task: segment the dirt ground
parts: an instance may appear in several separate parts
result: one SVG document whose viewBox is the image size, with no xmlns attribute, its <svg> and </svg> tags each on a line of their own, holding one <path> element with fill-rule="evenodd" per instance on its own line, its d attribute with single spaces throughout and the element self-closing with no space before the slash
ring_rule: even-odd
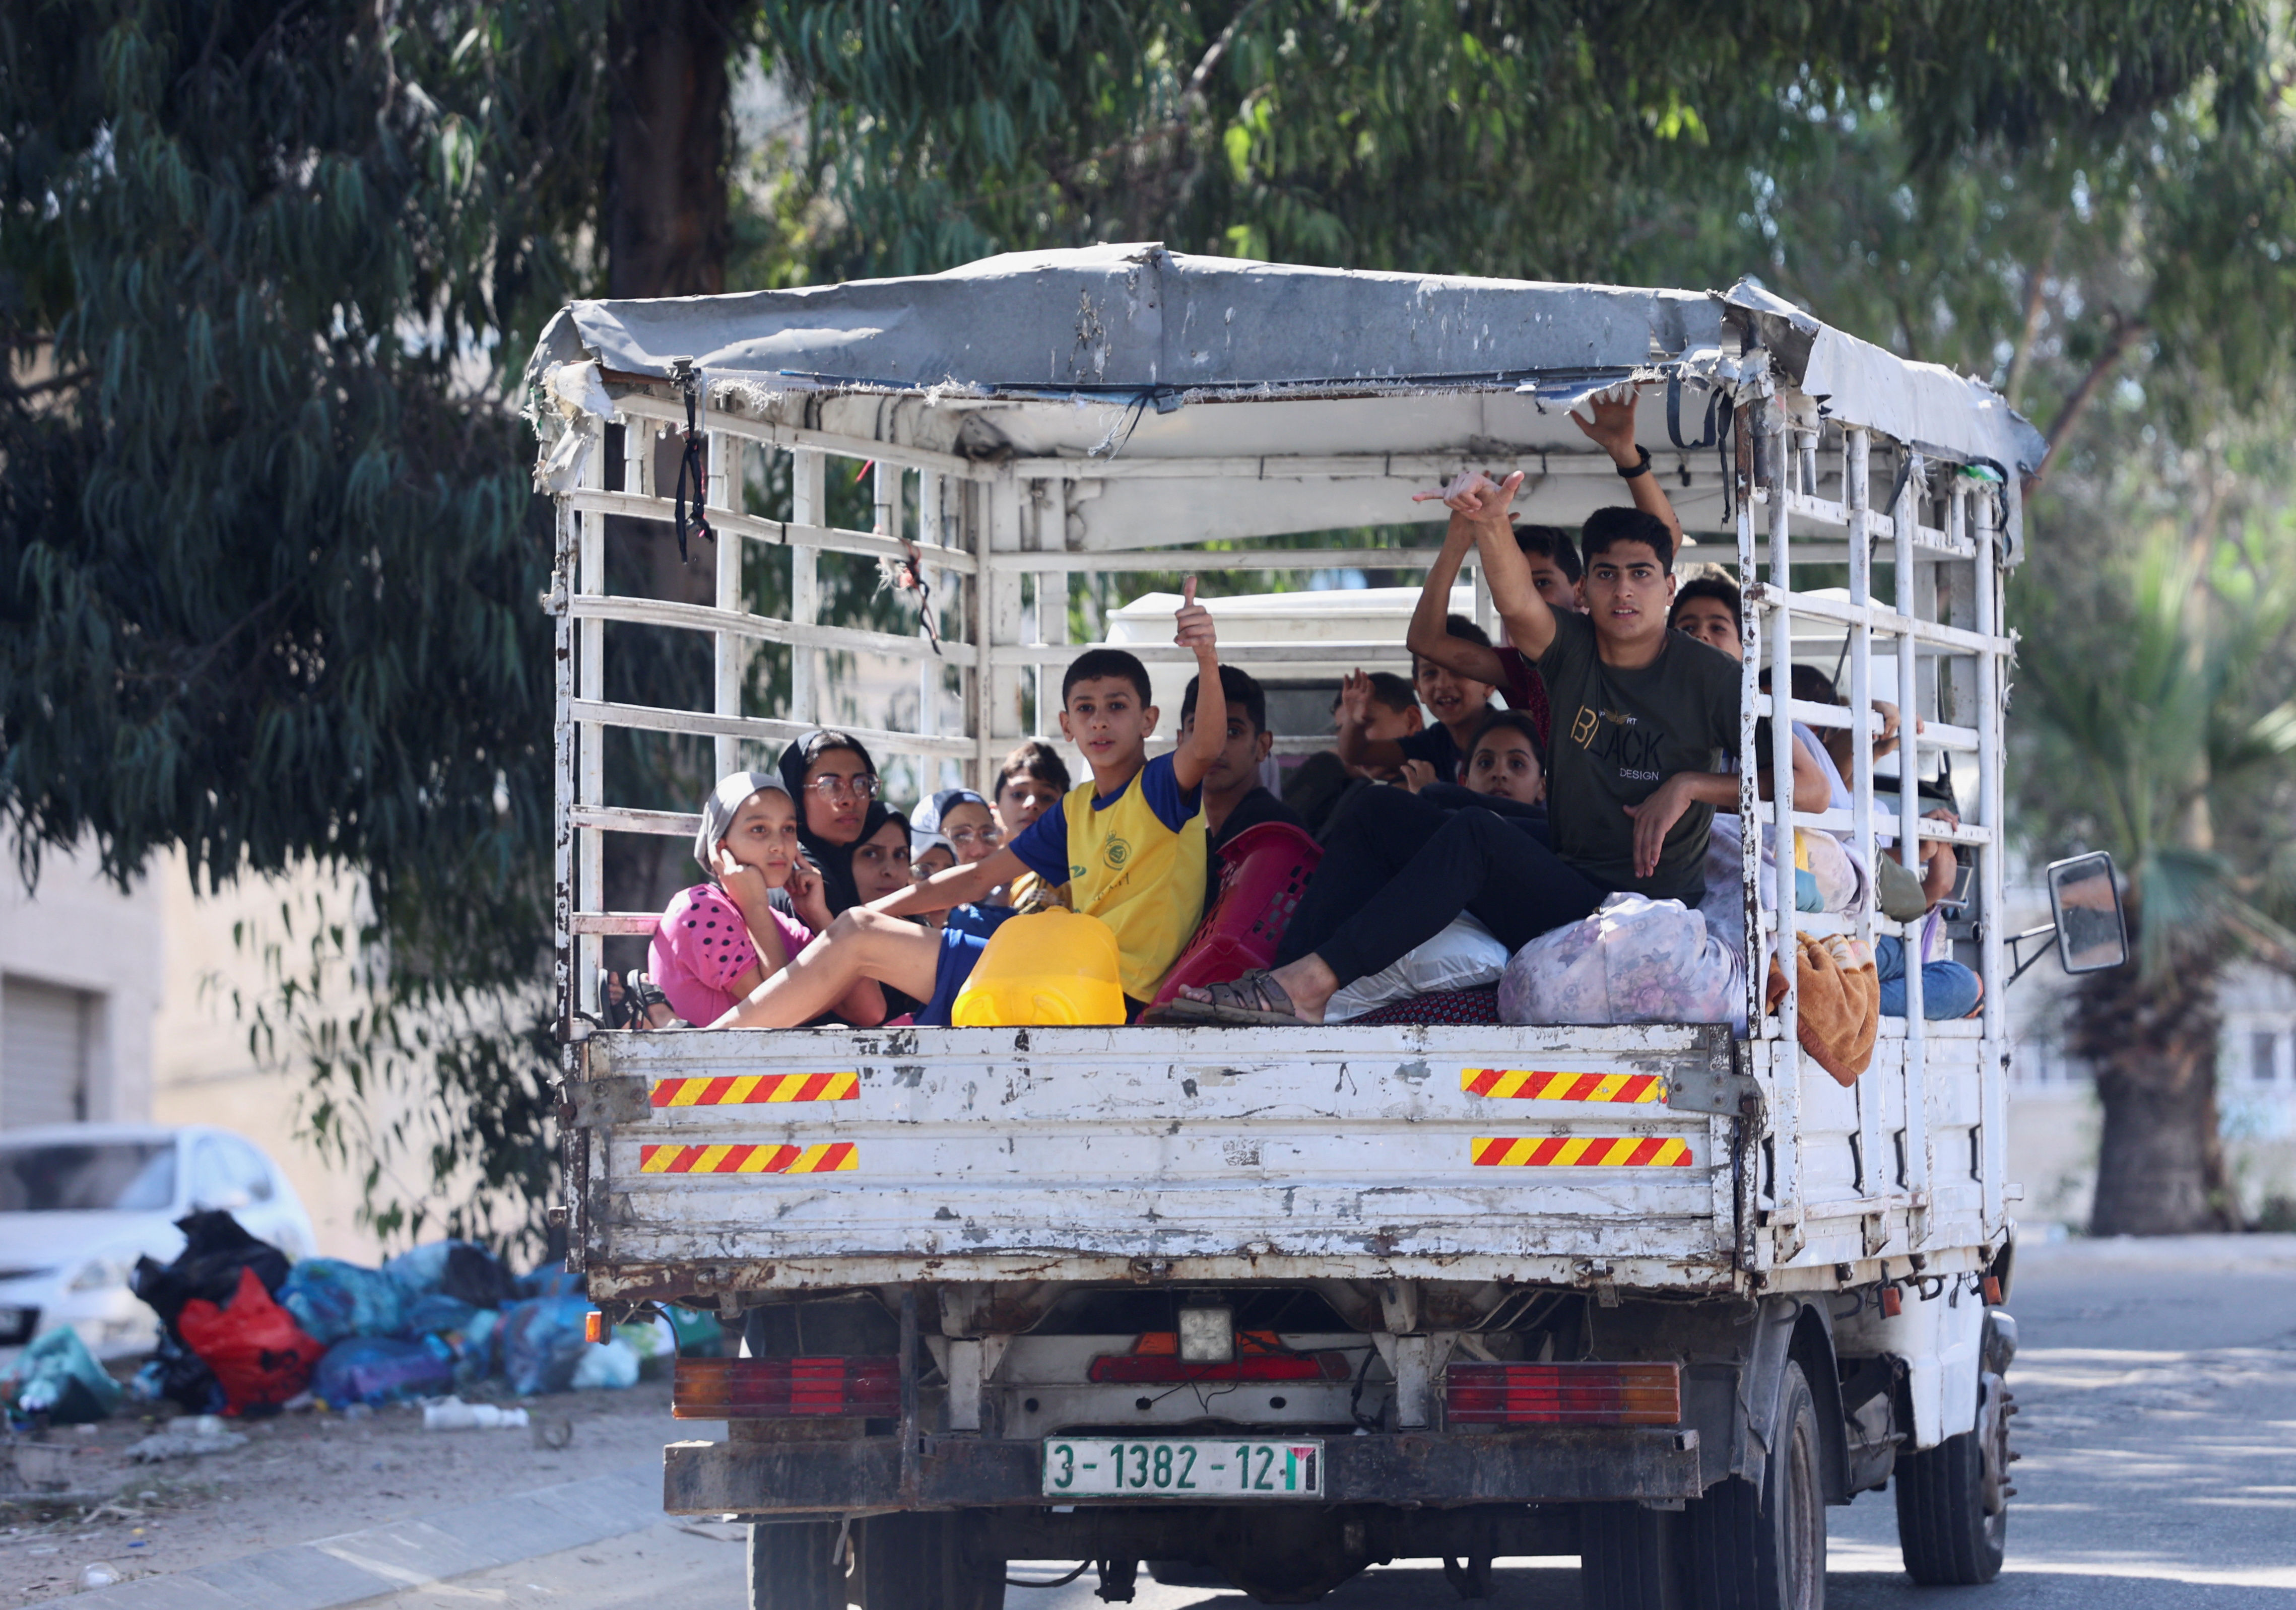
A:
<svg viewBox="0 0 2296 1610">
<path fill-rule="evenodd" d="M 535 1424 L 528 1429 L 425 1432 L 420 1407 L 390 1406 L 361 1418 L 316 1410 L 226 1424 L 250 1440 L 230 1451 L 151 1464 L 131 1462 L 126 1450 L 168 1422 L 132 1406 L 99 1426 L 53 1428 L 46 1441 L 74 1449 L 72 1491 L 85 1496 L 69 1503 L 18 1495 L 0 1501 L 0 1606 L 29 1604 L 78 1591 L 86 1566 L 104 1561 L 122 1581 L 179 1570 L 563 1483 L 637 1464 L 657 1464 L 664 1442 L 719 1437 L 720 1425 L 671 1420 L 668 1381 L 644 1381 L 627 1390 L 573 1392 L 524 1402 Z"/>
</svg>

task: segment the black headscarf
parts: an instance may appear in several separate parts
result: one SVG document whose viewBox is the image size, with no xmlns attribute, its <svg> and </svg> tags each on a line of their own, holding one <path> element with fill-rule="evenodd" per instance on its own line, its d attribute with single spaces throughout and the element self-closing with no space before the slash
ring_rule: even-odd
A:
<svg viewBox="0 0 2296 1610">
<path fill-rule="evenodd" d="M 872 777 L 877 776 L 873 758 L 857 739 L 840 731 L 816 729 L 788 745 L 778 760 L 779 773 L 797 805 L 798 830 L 801 846 L 822 874 L 824 899 L 832 916 L 861 903 L 850 861 L 856 846 L 882 830 L 891 814 L 882 800 L 873 800 L 865 811 L 859 833 L 852 843 L 840 845 L 821 838 L 809 830 L 805 786 L 806 771 L 824 753 L 843 748 L 859 755 Z"/>
</svg>

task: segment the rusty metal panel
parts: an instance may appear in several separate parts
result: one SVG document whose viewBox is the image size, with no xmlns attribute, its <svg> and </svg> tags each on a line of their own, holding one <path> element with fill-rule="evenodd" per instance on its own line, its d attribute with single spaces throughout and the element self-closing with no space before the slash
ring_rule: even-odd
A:
<svg viewBox="0 0 2296 1610">
<path fill-rule="evenodd" d="M 818 1283 L 820 1269 L 908 1270 L 961 1279 L 964 1264 L 1022 1261 L 1038 1275 L 1211 1258 L 1271 1271 L 1307 1260 L 1324 1277 L 1499 1265 L 1513 1272 L 1525 1258 L 1637 1262 L 1676 1271 L 1657 1284 L 1726 1282 L 1733 1257 L 1731 1224 L 1716 1217 L 1715 1169 L 1729 1176 L 1732 1119 L 1669 1107 L 1661 1094 L 1678 1074 L 1710 1084 L 1708 1033 L 1693 1026 L 1599 1029 L 1095 1029 L 735 1032 L 592 1035 L 578 1121 L 594 1134 L 586 1262 L 594 1279 L 686 1264 L 750 1265 L 742 1287 Z M 836 1099 L 734 1099 L 763 1091 L 833 1092 Z"/>
</svg>

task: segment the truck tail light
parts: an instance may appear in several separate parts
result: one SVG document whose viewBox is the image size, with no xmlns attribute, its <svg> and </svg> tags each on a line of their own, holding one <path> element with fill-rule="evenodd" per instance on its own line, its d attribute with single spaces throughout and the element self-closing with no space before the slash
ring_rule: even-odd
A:
<svg viewBox="0 0 2296 1610">
<path fill-rule="evenodd" d="M 899 1361 L 890 1355 L 775 1359 L 680 1359 L 674 1374 L 672 1415 L 680 1419 L 832 1418 L 895 1418 L 900 1413 Z"/>
<path fill-rule="evenodd" d="M 1446 1377 L 1447 1419 L 1451 1425 L 1518 1424 L 1606 1426 L 1674 1426 L 1681 1420 L 1680 1366 L 1669 1362 L 1598 1363 L 1521 1363 L 1463 1362 L 1449 1365 Z"/>
<path fill-rule="evenodd" d="M 1096 1383 L 1147 1384 L 1183 1384 L 1204 1382 L 1345 1381 L 1352 1377 L 1349 1358 L 1340 1351 L 1302 1354 L 1285 1348 L 1272 1332 L 1249 1331 L 1236 1333 L 1234 1357 L 1221 1361 L 1194 1361 L 1180 1358 L 1175 1332 L 1144 1333 L 1130 1354 L 1105 1354 L 1093 1360 L 1088 1378 Z"/>
</svg>

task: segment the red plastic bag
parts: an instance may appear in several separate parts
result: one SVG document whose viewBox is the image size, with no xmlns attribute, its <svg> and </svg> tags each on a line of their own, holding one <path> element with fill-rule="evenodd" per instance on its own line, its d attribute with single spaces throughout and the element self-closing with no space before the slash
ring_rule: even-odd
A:
<svg viewBox="0 0 2296 1610">
<path fill-rule="evenodd" d="M 187 1344 L 211 1370 L 226 1392 L 227 1415 L 240 1415 L 250 1410 L 276 1407 L 305 1391 L 324 1347 L 300 1328 L 290 1312 L 275 1302 L 253 1267 L 242 1267 L 237 1288 L 227 1306 L 196 1298 L 184 1304 L 177 1324 Z"/>
</svg>

